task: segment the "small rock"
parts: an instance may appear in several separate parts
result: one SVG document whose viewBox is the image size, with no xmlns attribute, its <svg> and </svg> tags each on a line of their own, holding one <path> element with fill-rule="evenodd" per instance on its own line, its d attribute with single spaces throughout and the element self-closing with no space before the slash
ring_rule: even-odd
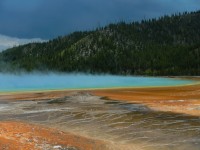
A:
<svg viewBox="0 0 200 150">
<path fill-rule="evenodd" d="M 54 149 L 61 149 L 63 147 L 59 145 L 56 146 L 53 146 Z"/>
</svg>

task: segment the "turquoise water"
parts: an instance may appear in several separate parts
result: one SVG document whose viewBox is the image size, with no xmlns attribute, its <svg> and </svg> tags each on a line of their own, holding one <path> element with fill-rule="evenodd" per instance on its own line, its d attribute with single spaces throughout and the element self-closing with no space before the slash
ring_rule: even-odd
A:
<svg viewBox="0 0 200 150">
<path fill-rule="evenodd" d="M 18 75 L 8 74 L 0 74 L 0 92 L 26 91 L 37 90 L 50 90 L 69 89 L 73 89 L 96 88 L 103 88 L 126 87 L 139 87 L 160 86 L 174 86 L 179 85 L 190 84 L 194 83 L 194 81 L 186 80 L 182 80 L 169 78 L 147 77 L 122 76 L 104 75 L 95 75 L 73 74 L 56 74 L 53 73 L 49 74 L 22 74 Z"/>
</svg>

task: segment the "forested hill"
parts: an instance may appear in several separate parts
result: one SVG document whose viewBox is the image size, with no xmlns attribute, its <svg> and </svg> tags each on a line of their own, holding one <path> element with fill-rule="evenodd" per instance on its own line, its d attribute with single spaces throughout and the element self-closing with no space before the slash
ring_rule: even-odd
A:
<svg viewBox="0 0 200 150">
<path fill-rule="evenodd" d="M 200 11 L 195 12 L 186 13 L 169 16 L 164 16 L 158 19 L 144 20 L 146 21 L 127 23 L 122 22 L 115 24 L 111 24 L 105 27 L 96 29 L 95 31 L 85 32 L 75 32 L 69 35 L 57 38 L 44 43 L 34 43 L 9 49 L 0 54 L 1 65 L 0 68 L 1 71 L 13 71 L 19 70 L 31 71 L 35 70 L 46 71 L 77 72 L 103 73 L 122 74 L 147 75 L 200 75 Z"/>
</svg>

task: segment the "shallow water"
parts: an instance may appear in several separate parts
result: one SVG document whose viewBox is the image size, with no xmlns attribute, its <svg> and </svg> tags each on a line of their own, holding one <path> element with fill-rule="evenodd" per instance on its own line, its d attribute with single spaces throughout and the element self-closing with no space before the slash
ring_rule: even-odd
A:
<svg viewBox="0 0 200 150">
<path fill-rule="evenodd" d="M 194 81 L 188 80 L 184 80 L 168 78 L 141 77 L 127 76 L 123 76 L 101 75 L 95 75 L 73 74 L 55 74 L 51 73 L 49 74 L 21 74 L 17 75 L 9 74 L 0 74 L 0 92 L 24 91 L 37 90 L 47 90 L 70 89 L 74 89 L 97 88 L 102 88 L 125 87 L 138 87 L 159 86 L 172 86 L 179 85 L 190 84 L 194 83 Z"/>
<path fill-rule="evenodd" d="M 0 120 L 22 120 L 54 127 L 65 131 L 107 141 L 113 144 L 119 148 L 122 147 L 128 150 L 136 149 L 141 150 L 158 150 L 162 149 L 167 150 L 186 150 L 190 149 L 195 150 L 199 150 L 200 144 L 200 117 L 195 117 L 187 115 L 154 111 L 141 104 L 131 104 L 120 101 L 105 100 L 105 99 L 85 93 L 74 93 L 74 95 L 57 99 L 52 99 L 40 101 L 9 102 L 6 108 L 0 110 Z"/>
</svg>

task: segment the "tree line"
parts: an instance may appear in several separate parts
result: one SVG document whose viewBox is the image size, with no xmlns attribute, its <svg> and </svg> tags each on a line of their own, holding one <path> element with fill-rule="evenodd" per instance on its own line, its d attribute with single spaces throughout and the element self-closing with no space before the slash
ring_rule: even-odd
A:
<svg viewBox="0 0 200 150">
<path fill-rule="evenodd" d="M 66 36 L 62 36 L 44 43 L 32 43 L 12 48 L 0 53 L 0 71 L 12 72 L 21 70 L 29 72 L 37 70 L 42 71 L 76 72 L 99 73 L 144 75 L 160 75 L 200 75 L 200 11 L 195 12 L 187 12 L 176 14 L 169 16 L 166 15 L 156 19 L 143 20 L 139 22 L 125 23 L 127 22 L 121 22 L 98 28 L 94 31 L 76 32 Z"/>
</svg>

